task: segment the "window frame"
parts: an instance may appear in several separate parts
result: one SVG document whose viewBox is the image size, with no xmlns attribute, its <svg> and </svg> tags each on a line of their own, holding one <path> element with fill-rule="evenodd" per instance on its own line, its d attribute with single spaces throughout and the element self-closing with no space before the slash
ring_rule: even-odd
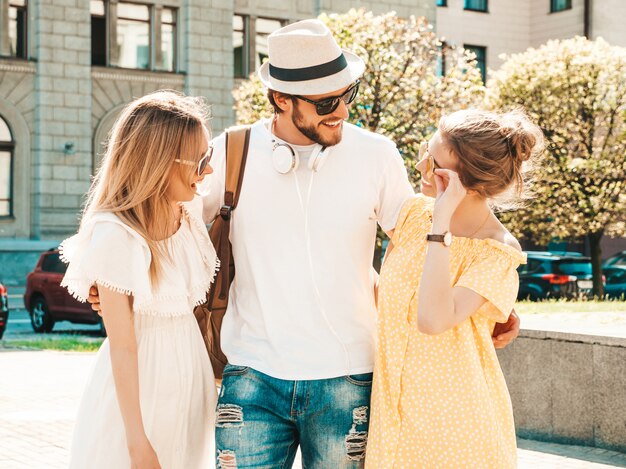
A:
<svg viewBox="0 0 626 469">
<path fill-rule="evenodd" d="M 488 0 L 478 0 L 480 1 L 484 1 L 484 7 L 483 9 L 470 6 L 468 6 L 468 4 L 475 0 L 464 0 L 464 8 L 462 8 L 466 11 L 469 11 L 483 13 L 489 13 L 489 5 Z"/>
<path fill-rule="evenodd" d="M 572 0 L 565 0 L 566 4 L 565 8 L 560 8 L 559 10 L 558 6 L 559 0 L 550 0 L 550 13 L 552 14 L 570 10 L 573 8 L 572 4 Z"/>
<path fill-rule="evenodd" d="M 6 36 L 8 41 L 6 44 L 0 44 L 0 57 L 21 60 L 30 60 L 29 49 L 29 4 L 28 0 L 23 0 L 24 5 L 17 5 L 15 0 L 8 0 L 6 4 L 6 8 L 2 13 L 7 16 L 6 20 L 10 30 L 10 9 L 15 7 L 18 11 L 23 10 L 24 17 L 23 20 L 23 31 L 21 35 L 22 45 L 23 50 L 21 56 L 16 52 L 20 41 L 20 37 L 16 37 L 16 50 L 14 54 L 10 51 L 11 44 L 9 35 Z M 4 47 L 6 47 L 7 55 L 2 54 L 2 51 Z M 16 34 L 18 33 L 16 23 Z"/>
<path fill-rule="evenodd" d="M 180 39 L 180 13 L 181 7 L 178 5 L 136 1 L 132 0 L 124 0 L 120 2 L 115 2 L 115 7 L 111 8 L 111 0 L 102 0 L 104 5 L 105 35 L 104 39 L 106 52 L 105 65 L 94 64 L 92 59 L 92 66 L 98 67 L 117 68 L 125 70 L 133 70 L 149 72 L 174 73 L 180 73 L 179 53 Z M 114 57 L 111 51 L 112 45 L 117 43 L 118 35 L 118 25 L 120 19 L 137 23 L 148 24 L 148 68 L 134 67 L 128 67 L 112 63 L 116 59 L 119 63 L 119 57 Z M 171 25 L 173 29 L 172 57 L 171 70 L 161 66 L 163 41 L 162 39 L 163 25 Z M 118 11 L 120 3 L 140 6 L 148 8 L 148 20 L 142 20 L 121 16 Z M 162 18 L 164 8 L 171 10 L 173 22 L 163 23 Z M 97 15 L 90 14 L 92 18 Z M 93 47 L 90 52 L 93 54 Z"/>
<path fill-rule="evenodd" d="M 236 80 L 245 79 L 255 70 L 258 53 L 256 45 L 259 34 L 257 31 L 257 20 L 275 21 L 279 23 L 281 28 L 289 22 L 289 19 L 273 17 L 262 15 L 253 15 L 242 13 L 235 11 L 233 17 L 237 16 L 242 18 L 242 30 L 234 29 L 233 23 L 232 31 L 233 37 L 235 32 L 243 32 L 242 51 L 242 77 L 238 72 L 233 64 L 233 75 Z M 233 60 L 234 58 L 234 42 L 233 44 Z"/>
<path fill-rule="evenodd" d="M 2 214 L 0 211 L 0 220 L 14 219 L 14 187 L 15 183 L 14 179 L 15 157 L 15 151 L 16 143 L 14 139 L 14 133 L 7 119 L 0 115 L 0 118 L 6 125 L 9 131 L 11 140 L 9 141 L 4 141 L 0 140 L 0 151 L 5 151 L 9 153 L 9 199 L 0 199 L 0 201 L 7 201 L 9 206 L 8 214 Z"/>
</svg>

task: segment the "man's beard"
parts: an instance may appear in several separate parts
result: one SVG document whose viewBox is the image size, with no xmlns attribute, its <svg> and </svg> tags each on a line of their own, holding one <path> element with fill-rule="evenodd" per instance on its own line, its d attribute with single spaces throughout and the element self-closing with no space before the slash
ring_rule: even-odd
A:
<svg viewBox="0 0 626 469">
<path fill-rule="evenodd" d="M 342 131 L 332 137 L 326 138 L 322 135 L 314 125 L 305 126 L 303 116 L 299 110 L 295 100 L 294 103 L 292 117 L 292 122 L 294 125 L 301 133 L 314 142 L 326 147 L 334 146 L 340 142 L 342 137 Z M 317 125 L 322 125 L 321 123 Z"/>
</svg>

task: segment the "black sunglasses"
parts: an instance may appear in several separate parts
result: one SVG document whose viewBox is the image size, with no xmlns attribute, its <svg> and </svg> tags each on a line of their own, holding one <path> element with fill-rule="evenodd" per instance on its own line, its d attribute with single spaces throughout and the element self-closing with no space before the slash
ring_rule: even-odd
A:
<svg viewBox="0 0 626 469">
<path fill-rule="evenodd" d="M 360 80 L 358 80 L 340 96 L 329 97 L 318 101 L 311 100 L 299 95 L 292 95 L 293 97 L 315 105 L 317 114 L 321 116 L 330 114 L 336 110 L 340 103 L 340 99 L 344 101 L 346 105 L 350 104 L 357 96 L 360 83 Z"/>
</svg>

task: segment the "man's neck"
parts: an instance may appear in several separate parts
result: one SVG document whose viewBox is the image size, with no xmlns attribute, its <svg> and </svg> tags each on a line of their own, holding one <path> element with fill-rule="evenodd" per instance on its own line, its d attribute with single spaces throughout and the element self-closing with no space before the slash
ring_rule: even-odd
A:
<svg viewBox="0 0 626 469">
<path fill-rule="evenodd" d="M 311 140 L 303 134 L 300 131 L 293 123 L 291 120 L 280 114 L 276 114 L 274 118 L 273 129 L 272 131 L 275 136 L 284 141 L 291 144 L 304 146 L 316 144 Z"/>
</svg>

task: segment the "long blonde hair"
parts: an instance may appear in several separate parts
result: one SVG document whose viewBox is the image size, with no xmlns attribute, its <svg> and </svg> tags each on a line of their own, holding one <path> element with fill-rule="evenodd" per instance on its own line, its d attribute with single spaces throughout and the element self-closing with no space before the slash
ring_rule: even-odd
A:
<svg viewBox="0 0 626 469">
<path fill-rule="evenodd" d="M 177 91 L 156 91 L 136 100 L 125 107 L 113 127 L 108 140 L 102 164 L 95 176 L 89 192 L 81 224 L 85 223 L 94 213 L 105 211 L 114 213 L 126 224 L 143 236 L 151 252 L 150 277 L 155 282 L 160 274 L 163 257 L 168 255 L 167 248 L 157 241 L 167 238 L 169 225 L 172 215 L 171 201 L 167 199 L 166 190 L 170 181 L 170 173 L 176 158 L 197 161 L 201 160 L 205 123 L 208 117 L 206 107 L 200 98 L 186 97 Z M 191 184 L 196 170 L 195 166 L 179 165 L 181 179 Z"/>
</svg>

